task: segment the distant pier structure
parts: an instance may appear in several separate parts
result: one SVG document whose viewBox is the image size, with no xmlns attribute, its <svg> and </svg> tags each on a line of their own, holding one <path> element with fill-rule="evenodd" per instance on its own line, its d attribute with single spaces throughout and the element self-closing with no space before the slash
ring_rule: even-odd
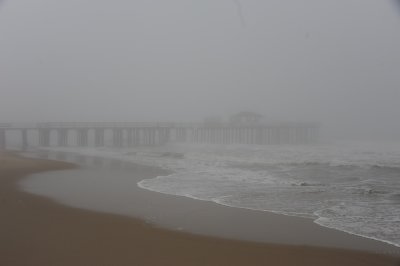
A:
<svg viewBox="0 0 400 266">
<path fill-rule="evenodd" d="M 163 145 L 170 142 L 187 143 L 226 144 L 246 144 L 259 145 L 282 144 L 310 144 L 318 142 L 320 125 L 316 123 L 260 123 L 257 118 L 248 113 L 242 113 L 232 117 L 230 121 L 226 123 L 215 121 L 199 123 L 151 123 L 119 122 L 59 122 L 26 124 L 0 123 L 0 150 L 13 146 L 18 146 L 23 149 L 31 147 L 71 147 L 75 146 L 84 147 L 118 147 L 151 146 Z"/>
</svg>

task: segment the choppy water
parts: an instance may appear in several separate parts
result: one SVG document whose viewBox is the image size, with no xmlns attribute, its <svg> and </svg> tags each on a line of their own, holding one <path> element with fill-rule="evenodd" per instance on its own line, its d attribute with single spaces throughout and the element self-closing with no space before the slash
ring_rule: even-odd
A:
<svg viewBox="0 0 400 266">
<path fill-rule="evenodd" d="M 290 215 L 308 217 L 320 225 L 379 240 L 400 246 L 400 143 L 340 143 L 338 144 L 311 146 L 171 146 L 155 149 L 145 148 L 125 150 L 95 149 L 85 149 L 73 150 L 84 154 L 111 157 L 164 167 L 175 171 L 172 175 L 143 180 L 138 185 L 143 188 L 158 192 L 189 197 L 196 199 L 212 201 L 227 206 L 269 211 Z"/>
</svg>

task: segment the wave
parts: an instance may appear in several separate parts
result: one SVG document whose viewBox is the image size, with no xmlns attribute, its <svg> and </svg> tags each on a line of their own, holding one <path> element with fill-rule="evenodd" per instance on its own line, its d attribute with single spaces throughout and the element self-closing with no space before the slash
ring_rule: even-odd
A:
<svg viewBox="0 0 400 266">
<path fill-rule="evenodd" d="M 80 152 L 90 155 L 103 156 L 163 167 L 173 171 L 173 175 L 144 180 L 138 183 L 139 187 L 157 192 L 188 197 L 199 200 L 212 201 L 226 206 L 266 211 L 288 215 L 312 218 L 320 225 L 396 245 L 400 245 L 400 235 L 389 230 L 398 227 L 389 220 L 397 217 L 388 218 L 396 211 L 390 208 L 400 203 L 400 184 L 398 178 L 400 174 L 400 151 L 387 153 L 375 150 L 360 152 L 360 148 L 352 150 L 347 147 L 268 147 L 264 148 L 232 147 L 206 147 L 176 148 L 166 147 L 160 150 L 154 149 L 93 150 L 89 151 L 81 150 Z M 364 232 L 359 231 L 356 219 L 369 221 L 369 225 L 364 225 Z M 330 208 L 340 205 L 341 201 L 347 204 L 344 210 Z M 358 204 L 365 204 L 363 212 L 356 214 Z M 378 215 L 384 218 L 380 220 L 373 218 Z M 368 232 L 372 228 L 374 233 Z M 400 220 L 400 212 L 397 218 Z M 393 240 L 394 236 L 399 238 Z"/>
<path fill-rule="evenodd" d="M 149 190 L 165 194 L 172 194 L 178 196 L 182 196 L 197 200 L 214 202 L 214 203 L 229 207 L 247 209 L 258 211 L 263 211 L 278 214 L 312 219 L 317 224 L 321 226 L 337 230 L 362 237 L 375 240 L 393 245 L 399 247 L 400 247 L 400 240 L 388 240 L 386 235 L 380 236 L 375 235 L 369 232 L 359 232 L 358 228 L 360 227 L 359 223 L 352 227 L 346 222 L 339 218 L 350 217 L 359 221 L 364 221 L 372 218 L 360 215 L 350 215 L 343 210 L 342 213 L 335 211 L 331 208 L 316 211 L 312 213 L 293 211 L 287 211 L 281 210 L 252 207 L 241 204 L 232 200 L 231 196 L 225 196 L 210 198 L 206 198 L 199 196 L 195 196 L 191 194 L 183 192 L 181 193 L 173 193 L 160 190 L 147 186 L 145 180 L 138 183 L 139 187 Z M 375 230 L 379 231 L 381 228 L 376 224 Z M 330 213 L 330 218 L 325 215 Z M 157 178 L 163 178 L 162 176 Z"/>
<path fill-rule="evenodd" d="M 394 208 L 390 207 L 385 211 L 381 211 L 380 215 L 378 211 L 371 212 L 369 208 L 365 206 L 354 206 L 342 204 L 315 211 L 314 213 L 318 218 L 313 221 L 322 226 L 334 229 L 355 235 L 384 242 L 395 246 L 400 247 L 400 238 L 399 234 L 400 228 L 400 220 L 398 214 L 393 214 Z"/>
</svg>

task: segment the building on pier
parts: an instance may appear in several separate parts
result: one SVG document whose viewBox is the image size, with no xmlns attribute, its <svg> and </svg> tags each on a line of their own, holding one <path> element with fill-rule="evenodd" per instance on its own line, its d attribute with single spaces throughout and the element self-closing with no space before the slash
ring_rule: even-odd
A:
<svg viewBox="0 0 400 266">
<path fill-rule="evenodd" d="M 255 125 L 259 125 L 264 117 L 263 115 L 253 112 L 245 111 L 241 111 L 243 112 L 240 112 L 231 116 L 229 120 L 229 123 L 234 126 L 242 126 L 249 125 L 247 126 Z"/>
</svg>

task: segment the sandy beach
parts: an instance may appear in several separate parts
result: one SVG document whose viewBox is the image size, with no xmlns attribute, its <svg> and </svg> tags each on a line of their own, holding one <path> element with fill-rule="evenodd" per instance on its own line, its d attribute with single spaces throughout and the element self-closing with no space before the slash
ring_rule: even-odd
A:
<svg viewBox="0 0 400 266">
<path fill-rule="evenodd" d="M 21 179 L 31 174 L 46 171 L 74 168 L 74 164 L 44 160 L 23 158 L 10 153 L 0 155 L 0 202 L 2 217 L 0 221 L 0 265 L 295 265 L 400 265 L 400 258 L 386 255 L 340 249 L 311 247 L 279 244 L 267 244 L 195 235 L 155 227 L 139 219 L 78 209 L 62 205 L 52 200 L 20 191 L 17 184 Z M 281 224 L 285 226 L 284 219 Z"/>
</svg>

